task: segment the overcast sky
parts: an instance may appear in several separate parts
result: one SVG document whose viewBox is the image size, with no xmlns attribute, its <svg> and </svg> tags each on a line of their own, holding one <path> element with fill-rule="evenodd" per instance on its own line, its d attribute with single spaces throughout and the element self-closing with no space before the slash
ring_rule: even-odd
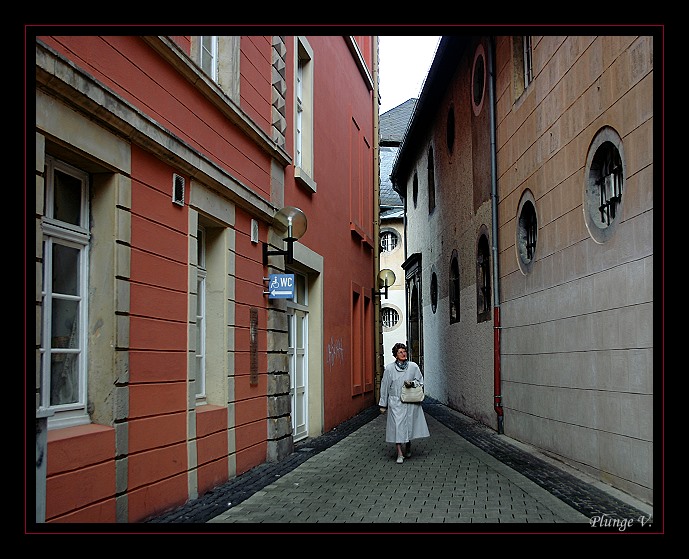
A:
<svg viewBox="0 0 689 559">
<path fill-rule="evenodd" d="M 440 36 L 380 36 L 379 48 L 380 66 L 380 115 L 412 98 L 418 98 L 424 81 L 432 62 Z"/>
</svg>

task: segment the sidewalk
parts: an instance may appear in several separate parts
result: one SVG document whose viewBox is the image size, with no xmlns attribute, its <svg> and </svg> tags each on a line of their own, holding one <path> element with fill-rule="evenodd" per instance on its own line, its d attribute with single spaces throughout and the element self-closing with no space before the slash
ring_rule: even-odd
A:
<svg viewBox="0 0 689 559">
<path fill-rule="evenodd" d="M 261 530 L 277 533 L 296 531 L 283 524 L 302 524 L 302 529 L 342 531 L 352 530 L 399 531 L 401 524 L 417 524 L 416 529 L 447 532 L 556 530 L 581 533 L 639 531 L 656 534 L 661 527 L 652 525 L 652 508 L 545 457 L 428 398 L 424 405 L 431 437 L 413 442 L 413 454 L 401 464 L 396 464 L 394 445 L 384 442 L 385 418 L 374 406 L 322 436 L 298 444 L 293 454 L 282 462 L 261 465 L 176 510 L 148 521 L 156 524 L 185 523 L 207 523 L 206 529 L 216 531 Z"/>
</svg>

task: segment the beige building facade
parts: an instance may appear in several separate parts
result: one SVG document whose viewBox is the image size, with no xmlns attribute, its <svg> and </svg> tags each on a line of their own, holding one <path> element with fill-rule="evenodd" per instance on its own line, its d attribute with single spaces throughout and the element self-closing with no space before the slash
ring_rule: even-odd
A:
<svg viewBox="0 0 689 559">
<path fill-rule="evenodd" d="M 528 444 L 642 500 L 653 504 L 654 478 L 654 418 L 659 409 L 653 388 L 662 372 L 654 369 L 654 176 L 654 47 L 658 37 L 653 34 L 622 36 L 463 36 L 443 37 L 393 173 L 395 188 L 406 200 L 407 268 L 417 267 L 417 283 L 411 284 L 407 273 L 407 298 L 417 288 L 424 370 L 428 395 L 513 438 Z"/>
</svg>

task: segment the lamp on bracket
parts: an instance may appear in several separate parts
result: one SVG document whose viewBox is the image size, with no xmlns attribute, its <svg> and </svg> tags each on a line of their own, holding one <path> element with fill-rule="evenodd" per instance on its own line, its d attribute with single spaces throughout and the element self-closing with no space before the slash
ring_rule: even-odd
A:
<svg viewBox="0 0 689 559">
<path fill-rule="evenodd" d="M 388 288 L 395 283 L 396 277 L 393 271 L 389 269 L 384 269 L 379 271 L 377 278 L 379 287 L 385 288 L 378 291 L 374 290 L 374 295 L 380 295 L 381 297 L 384 292 L 385 299 L 389 298 L 388 297 Z"/>
<path fill-rule="evenodd" d="M 276 213 L 274 217 L 276 226 L 285 230 L 287 235 L 284 240 L 287 245 L 287 250 L 269 250 L 267 243 L 263 242 L 263 262 L 264 266 L 268 266 L 268 257 L 274 255 L 284 255 L 285 259 L 285 265 L 290 264 L 293 260 L 293 243 L 303 236 L 307 228 L 307 220 L 303 211 L 296 207 L 286 206 Z"/>
</svg>

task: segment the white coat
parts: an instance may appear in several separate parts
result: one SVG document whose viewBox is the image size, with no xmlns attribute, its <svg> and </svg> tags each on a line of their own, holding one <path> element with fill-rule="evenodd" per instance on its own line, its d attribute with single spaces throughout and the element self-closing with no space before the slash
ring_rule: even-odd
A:
<svg viewBox="0 0 689 559">
<path fill-rule="evenodd" d="M 421 403 L 405 403 L 400 400 L 401 391 L 405 381 L 414 380 L 415 384 L 423 386 L 423 376 L 417 364 L 410 361 L 406 369 L 402 370 L 397 367 L 396 362 L 392 362 L 385 367 L 380 389 L 380 395 L 379 406 L 387 409 L 386 436 L 386 442 L 393 443 L 404 443 L 409 442 L 413 439 L 429 437 L 430 435 Z"/>
</svg>

